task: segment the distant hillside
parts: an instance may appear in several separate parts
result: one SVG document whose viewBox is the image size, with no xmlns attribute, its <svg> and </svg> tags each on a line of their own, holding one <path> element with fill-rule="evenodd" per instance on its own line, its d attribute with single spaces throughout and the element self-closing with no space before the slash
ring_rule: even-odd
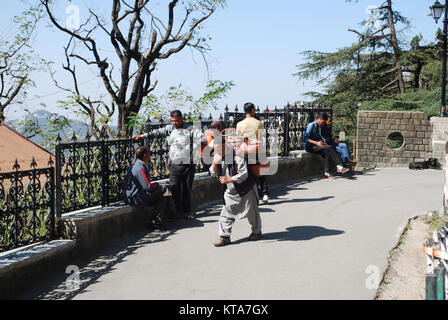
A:
<svg viewBox="0 0 448 320">
<path fill-rule="evenodd" d="M 30 136 L 29 132 L 26 132 L 26 124 L 32 123 L 36 124 L 43 132 L 48 131 L 50 121 L 60 118 L 65 118 L 61 115 L 51 113 L 45 110 L 36 110 L 38 111 L 28 114 L 21 118 L 9 121 L 6 122 L 18 131 L 26 136 Z M 69 126 L 64 127 L 63 130 L 55 131 L 50 134 L 57 136 L 58 132 L 63 140 L 71 139 L 74 132 L 79 138 L 79 140 L 83 140 L 86 136 L 89 129 L 88 125 L 78 120 L 72 119 L 67 119 L 69 122 Z M 48 141 L 44 141 L 44 137 L 40 134 L 30 138 L 33 142 L 45 148 L 49 148 Z M 112 130 L 116 128 L 112 126 Z"/>
</svg>

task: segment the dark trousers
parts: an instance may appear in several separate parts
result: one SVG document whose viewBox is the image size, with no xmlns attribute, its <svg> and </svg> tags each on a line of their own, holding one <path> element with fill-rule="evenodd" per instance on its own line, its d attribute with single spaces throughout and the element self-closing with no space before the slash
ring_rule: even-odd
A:
<svg viewBox="0 0 448 320">
<path fill-rule="evenodd" d="M 169 181 L 176 209 L 186 215 L 191 215 L 191 203 L 192 187 L 196 168 L 195 165 L 180 165 L 172 164 L 170 167 L 170 174 Z"/>
<path fill-rule="evenodd" d="M 151 222 L 157 224 L 166 222 L 169 216 L 169 214 L 174 205 L 171 193 L 165 186 L 159 186 L 153 189 L 152 189 L 147 198 L 144 206 L 150 207 L 154 207 L 151 218 Z"/>
<path fill-rule="evenodd" d="M 268 184 L 265 176 L 260 176 L 262 177 L 257 178 L 256 183 L 257 181 L 258 192 L 260 197 L 263 197 L 264 195 L 268 195 L 268 190 L 269 186 Z"/>
<path fill-rule="evenodd" d="M 333 146 L 326 146 L 322 147 L 322 148 L 318 146 L 313 144 L 314 145 L 308 146 L 307 151 L 311 153 L 316 153 L 321 155 L 325 158 L 324 159 L 325 172 L 329 172 L 330 168 L 330 161 L 332 161 L 336 166 L 341 164 L 341 160 L 340 156 L 336 151 Z"/>
</svg>

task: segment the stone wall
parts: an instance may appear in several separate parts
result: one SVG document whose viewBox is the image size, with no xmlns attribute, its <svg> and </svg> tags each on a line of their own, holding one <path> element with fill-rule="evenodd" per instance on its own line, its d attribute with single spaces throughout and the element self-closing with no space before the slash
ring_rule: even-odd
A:
<svg viewBox="0 0 448 320">
<path fill-rule="evenodd" d="M 445 164 L 446 148 L 446 143 L 448 140 L 448 118 L 433 117 L 430 121 L 431 123 L 433 135 L 432 136 L 431 146 L 432 148 L 432 157 L 438 159 L 440 163 Z"/>
<path fill-rule="evenodd" d="M 358 111 L 357 153 L 357 160 L 359 168 L 367 168 L 373 166 L 381 168 L 390 167 L 408 167 L 411 162 L 423 161 L 433 156 L 431 144 L 432 132 L 431 124 L 424 113 L 420 112 L 374 111 Z M 404 138 L 404 143 L 400 148 L 392 149 L 387 146 L 386 142 L 390 134 L 400 132 Z"/>
</svg>

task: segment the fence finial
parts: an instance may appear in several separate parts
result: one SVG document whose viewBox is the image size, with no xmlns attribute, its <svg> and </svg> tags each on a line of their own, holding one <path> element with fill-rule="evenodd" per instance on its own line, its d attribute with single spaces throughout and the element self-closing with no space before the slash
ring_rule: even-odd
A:
<svg viewBox="0 0 448 320">
<path fill-rule="evenodd" d="M 72 142 L 76 142 L 77 140 L 77 138 L 75 133 L 73 130 Z"/>
<path fill-rule="evenodd" d="M 236 105 L 235 110 L 235 112 L 238 112 L 238 105 Z"/>
<path fill-rule="evenodd" d="M 20 166 L 17 158 L 16 157 L 15 162 L 13 166 L 13 170 L 18 171 L 20 170 Z"/>
<path fill-rule="evenodd" d="M 224 118 L 221 112 L 219 119 L 221 122 L 225 119 Z"/>
<path fill-rule="evenodd" d="M 214 120 L 213 119 L 211 112 L 210 115 L 208 119 L 210 121 Z"/>
<path fill-rule="evenodd" d="M 37 165 L 37 164 L 34 157 L 33 156 L 31 164 L 30 163 L 30 167 L 33 169 L 36 169 Z"/>
<path fill-rule="evenodd" d="M 51 167 L 53 167 L 54 163 L 52 156 L 49 157 L 48 165 Z"/>
<path fill-rule="evenodd" d="M 85 138 L 88 142 L 90 142 L 91 136 L 89 131 L 88 130 Z"/>
<path fill-rule="evenodd" d="M 56 139 L 56 141 L 59 145 L 62 141 L 62 139 L 59 132 L 58 135 Z"/>
<path fill-rule="evenodd" d="M 224 110 L 226 113 L 229 112 L 229 108 L 227 104 L 226 105 L 225 110 Z"/>
</svg>

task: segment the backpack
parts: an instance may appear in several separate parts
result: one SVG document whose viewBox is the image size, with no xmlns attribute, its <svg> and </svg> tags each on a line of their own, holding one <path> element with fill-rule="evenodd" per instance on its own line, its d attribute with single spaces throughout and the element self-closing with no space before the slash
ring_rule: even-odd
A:
<svg viewBox="0 0 448 320">
<path fill-rule="evenodd" d="M 237 190 L 238 194 L 242 197 L 251 191 L 256 183 L 256 178 L 254 174 L 248 169 L 248 177 L 243 183 L 239 184 L 234 182 L 235 189 Z M 237 165 L 238 164 L 234 163 L 233 164 L 229 166 L 229 173 L 231 177 L 235 176 L 238 172 Z"/>
</svg>

